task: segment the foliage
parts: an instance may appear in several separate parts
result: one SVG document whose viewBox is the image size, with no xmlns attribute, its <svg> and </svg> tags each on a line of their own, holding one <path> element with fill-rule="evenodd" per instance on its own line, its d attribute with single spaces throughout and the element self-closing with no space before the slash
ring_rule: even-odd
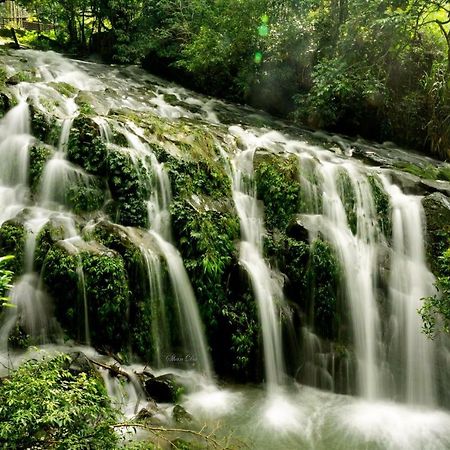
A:
<svg viewBox="0 0 450 450">
<path fill-rule="evenodd" d="M 135 163 L 127 153 L 119 151 L 109 152 L 106 160 L 108 185 L 115 203 L 116 211 L 116 220 L 124 225 L 148 227 L 148 214 L 146 202 L 149 197 L 149 175 L 139 163 Z"/>
<path fill-rule="evenodd" d="M 440 332 L 450 333 L 450 247 L 439 257 L 440 275 L 437 279 L 436 285 L 438 292 L 435 296 L 425 298 L 423 305 L 419 311 L 423 320 L 423 330 L 429 337 L 433 337 Z"/>
<path fill-rule="evenodd" d="M 53 245 L 47 252 L 44 262 L 42 276 L 47 288 L 55 300 L 55 314 L 70 336 L 84 341 L 84 322 L 79 318 L 84 317 L 85 311 L 83 287 L 85 288 L 89 322 L 96 325 L 91 328 L 90 333 L 93 344 L 105 346 L 116 351 L 122 350 L 128 341 L 127 325 L 123 320 L 127 313 L 129 296 L 128 280 L 123 261 L 120 256 L 111 251 L 102 253 L 82 251 L 78 254 L 72 254 L 60 245 Z M 79 267 L 83 267 L 84 287 L 80 277 Z"/>
<path fill-rule="evenodd" d="M 298 160 L 294 157 L 281 158 L 276 156 L 266 155 L 255 161 L 255 179 L 258 199 L 263 200 L 265 207 L 265 222 L 267 227 L 271 229 L 276 228 L 283 230 L 287 227 L 294 214 L 299 213 L 300 199 L 300 192 L 298 166 Z"/>
<path fill-rule="evenodd" d="M 4 222 L 0 228 L 0 256 L 14 255 L 14 258 L 5 260 L 5 267 L 13 272 L 17 276 L 23 272 L 25 243 L 25 230 L 22 224 L 14 220 L 9 220 L 11 221 Z"/>
<path fill-rule="evenodd" d="M 100 132 L 95 122 L 84 115 L 80 115 L 75 118 L 71 129 L 68 146 L 68 159 L 94 175 L 103 175 L 105 172 L 105 163 L 107 155 L 106 147 L 100 136 Z"/>
<path fill-rule="evenodd" d="M 51 148 L 43 145 L 35 145 L 30 149 L 29 156 L 29 181 L 31 190 L 35 193 L 38 189 L 39 184 L 46 162 L 52 157 L 52 152 Z"/>
<path fill-rule="evenodd" d="M 450 144 L 449 80 L 450 64 L 450 25 L 447 0 L 373 0 L 306 0 L 230 0 L 177 2 L 170 0 L 20 0 L 40 20 L 55 25 L 47 45 L 51 45 L 53 38 L 72 49 L 85 52 L 91 49 L 119 62 L 142 62 L 153 71 L 179 80 L 202 91 L 244 101 L 309 125 L 380 140 L 394 140 L 402 144 L 428 150 L 443 158 L 447 158 Z"/>
<path fill-rule="evenodd" d="M 239 239 L 239 222 L 236 216 L 226 209 L 227 200 L 223 199 L 212 208 L 205 205 L 194 207 L 188 199 L 173 201 L 172 210 L 174 233 L 197 298 L 204 321 L 208 326 L 207 331 L 216 365 L 227 372 L 231 371 L 241 377 L 251 369 L 256 338 L 257 320 L 254 305 L 246 290 L 249 286 L 248 282 L 233 280 L 237 266 L 237 250 L 234 243 Z"/>
<path fill-rule="evenodd" d="M 66 355 L 58 355 L 54 357 L 45 356 L 41 361 L 31 360 L 23 364 L 7 378 L 3 379 L 0 385 L 0 444 L 2 448 L 67 449 L 116 449 L 117 437 L 111 426 L 118 415 L 112 408 L 104 387 L 98 379 L 83 372 L 75 374 L 70 371 L 70 357 Z"/>
<path fill-rule="evenodd" d="M 9 305 L 8 300 L 7 294 L 12 286 L 11 282 L 13 277 L 13 272 L 5 267 L 5 262 L 12 259 L 14 256 L 9 255 L 7 256 L 0 257 L 0 307 L 2 306 Z"/>
</svg>

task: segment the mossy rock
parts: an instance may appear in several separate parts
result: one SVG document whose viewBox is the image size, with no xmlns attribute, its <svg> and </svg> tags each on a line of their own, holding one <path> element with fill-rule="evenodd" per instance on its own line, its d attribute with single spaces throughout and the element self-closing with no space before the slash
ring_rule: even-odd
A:
<svg viewBox="0 0 450 450">
<path fill-rule="evenodd" d="M 380 230 L 389 241 L 390 241 L 392 233 L 392 222 L 391 224 L 392 207 L 389 196 L 384 189 L 383 185 L 379 178 L 375 175 L 369 175 L 368 179 L 371 189 L 377 216 L 378 225 Z"/>
<path fill-rule="evenodd" d="M 105 221 L 100 221 L 86 236 L 106 246 L 121 255 L 129 282 L 130 296 L 133 300 L 129 306 L 129 318 L 128 326 L 130 330 L 130 340 L 132 351 L 147 361 L 153 361 L 154 353 L 154 343 L 152 339 L 151 326 L 153 315 L 152 300 L 149 290 L 149 283 L 147 270 L 142 252 L 138 246 L 138 243 L 156 255 L 157 250 L 147 233 L 138 229 L 130 229 Z M 167 275 L 163 273 L 162 278 L 164 282 Z M 164 271 L 166 267 L 161 262 L 161 266 Z M 167 298 L 167 306 L 171 302 Z"/>
<path fill-rule="evenodd" d="M 300 191 L 298 159 L 293 156 L 268 154 L 262 151 L 257 151 L 254 161 L 255 179 L 258 199 L 264 201 L 265 223 L 268 229 L 276 229 L 285 230 L 294 215 L 299 212 L 300 204 Z"/>
<path fill-rule="evenodd" d="M 0 92 L 0 118 L 4 116 L 9 109 L 11 108 L 12 104 L 10 96 L 3 92 Z M 0 81 L 0 85 L 1 87 L 1 83 Z"/>
<path fill-rule="evenodd" d="M 75 214 L 82 215 L 88 214 L 100 210 L 105 203 L 106 199 L 106 185 L 103 179 L 96 177 L 90 177 L 87 183 L 83 182 L 76 184 L 70 185 L 66 193 L 66 203 Z"/>
<path fill-rule="evenodd" d="M 130 155 L 123 151 L 111 151 L 106 159 L 108 184 L 114 203 L 112 206 L 112 216 L 115 221 L 127 226 L 139 226 L 144 228 L 148 228 L 148 218 L 147 201 L 150 196 L 150 176 L 140 164 L 135 164 Z"/>
<path fill-rule="evenodd" d="M 60 132 L 60 127 L 59 123 L 49 116 L 45 114 L 34 106 L 30 104 L 31 127 L 33 135 L 42 142 L 52 145 L 56 145 L 58 141 Z"/>
<path fill-rule="evenodd" d="M 229 376 L 246 377 L 255 377 L 255 373 L 259 331 L 256 307 L 249 281 L 239 268 L 237 244 L 240 238 L 239 220 L 234 210 L 229 204 L 227 198 L 224 203 L 212 202 L 195 203 L 186 198 L 174 202 L 172 206 L 173 227 L 175 239 L 181 253 L 199 305 L 201 315 L 206 326 L 206 330 L 216 369 L 219 373 Z M 219 205 L 216 209 L 213 205 Z"/>
<path fill-rule="evenodd" d="M 423 198 L 422 203 L 425 213 L 427 228 L 427 237 L 426 241 L 427 257 L 429 263 L 435 275 L 440 275 L 439 257 L 450 247 L 450 199 L 441 193 L 433 193 Z"/>
<path fill-rule="evenodd" d="M 4 222 L 0 228 L 0 256 L 12 255 L 15 257 L 8 261 L 5 265 L 7 269 L 12 271 L 17 277 L 24 271 L 24 258 L 26 235 L 26 231 L 22 223 L 14 219 Z"/>
<path fill-rule="evenodd" d="M 82 319 L 84 315 L 84 303 L 82 287 L 80 280 L 80 263 L 83 271 L 85 291 L 87 296 L 89 323 L 95 325 L 89 328 L 92 345 L 116 352 L 127 348 L 128 340 L 128 333 L 126 321 L 129 299 L 128 279 L 122 258 L 116 253 L 97 245 L 92 247 L 91 250 L 83 249 L 75 253 L 63 241 L 59 241 L 47 252 L 43 266 L 42 276 L 48 290 L 54 299 L 56 316 L 70 337 L 80 341 L 84 341 L 84 324 Z"/>
<path fill-rule="evenodd" d="M 51 147 L 43 144 L 36 144 L 30 148 L 29 157 L 29 179 L 30 187 L 32 192 L 37 192 L 38 188 L 44 169 L 45 165 L 52 156 L 53 155 L 53 151 Z"/>
<path fill-rule="evenodd" d="M 106 161 L 108 152 L 105 145 L 100 136 L 100 131 L 98 125 L 92 119 L 81 113 L 74 121 L 71 130 L 68 146 L 68 160 L 81 167 L 87 172 L 94 175 L 106 175 Z"/>
<path fill-rule="evenodd" d="M 220 163 L 202 160 L 190 160 L 168 157 L 165 163 L 170 177 L 172 187 L 172 191 L 174 198 L 183 197 L 191 197 L 193 194 L 201 196 L 206 196 L 212 199 L 231 198 L 231 183 L 225 171 L 225 165 Z"/>
<path fill-rule="evenodd" d="M 316 238 L 312 243 L 308 243 L 306 232 L 300 234 L 297 230 L 289 236 L 281 232 L 276 232 L 268 236 L 265 243 L 265 251 L 272 264 L 277 266 L 282 273 L 286 275 L 284 290 L 286 298 L 297 305 L 300 309 L 301 318 L 308 327 L 314 330 L 317 335 L 325 339 L 335 341 L 342 338 L 340 329 L 346 326 L 341 313 L 343 309 L 340 304 L 340 266 L 334 250 L 329 243 L 320 238 Z"/>
<path fill-rule="evenodd" d="M 36 81 L 36 77 L 31 73 L 27 71 L 20 71 L 6 79 L 5 83 L 9 85 L 16 85 L 22 82 L 32 82 Z"/>
<path fill-rule="evenodd" d="M 343 205 L 347 217 L 347 221 L 350 228 L 353 234 L 356 234 L 357 230 L 357 226 L 356 197 L 352 181 L 348 172 L 344 168 L 340 168 L 337 178 L 336 182 L 337 188 L 338 193 Z"/>
<path fill-rule="evenodd" d="M 71 85 L 67 83 L 63 82 L 52 82 L 48 83 L 48 85 L 54 88 L 57 92 L 66 97 L 71 98 L 78 92 L 78 89 Z"/>
</svg>

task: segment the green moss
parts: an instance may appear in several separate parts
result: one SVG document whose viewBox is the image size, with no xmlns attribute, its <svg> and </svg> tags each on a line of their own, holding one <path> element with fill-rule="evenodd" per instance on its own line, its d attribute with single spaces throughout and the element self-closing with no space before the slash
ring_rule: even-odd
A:
<svg viewBox="0 0 450 450">
<path fill-rule="evenodd" d="M 67 83 L 63 82 L 50 82 L 52 83 L 48 83 L 48 84 L 61 94 L 65 96 L 70 98 L 74 96 L 77 92 L 79 90 L 73 86 Z"/>
<path fill-rule="evenodd" d="M 403 171 L 414 175 L 424 179 L 450 181 L 450 167 L 448 164 L 436 166 L 430 164 L 426 165 L 415 165 L 415 164 L 403 161 L 398 161 L 394 163 L 394 167 Z"/>
<path fill-rule="evenodd" d="M 294 214 L 298 213 L 300 206 L 300 191 L 298 167 L 298 163 L 296 157 L 290 157 L 286 158 L 270 154 L 261 156 L 255 155 L 255 178 L 258 198 L 264 202 L 265 210 L 265 223 L 267 228 L 285 230 Z"/>
<path fill-rule="evenodd" d="M 31 106 L 30 107 L 31 123 L 32 133 L 36 138 L 43 142 L 51 145 L 55 145 L 58 141 L 59 136 L 60 132 L 60 128 L 57 122 L 50 119 L 50 117 L 46 115 L 35 107 Z"/>
<path fill-rule="evenodd" d="M 448 247 L 438 258 L 437 265 L 439 275 L 436 282 L 436 286 L 438 290 L 438 294 L 425 299 L 422 307 L 419 311 L 423 320 L 423 327 L 424 331 L 428 336 L 433 337 L 440 332 L 450 333 L 450 240 L 449 238 Z"/>
<path fill-rule="evenodd" d="M 81 167 L 89 173 L 96 175 L 105 175 L 106 171 L 106 161 L 108 152 L 105 145 L 100 136 L 100 132 L 97 124 L 85 115 L 81 114 L 74 120 L 69 138 L 68 149 L 68 160 Z"/>
<path fill-rule="evenodd" d="M 208 341 L 213 349 L 212 353 L 215 364 L 220 372 L 242 377 L 248 376 L 254 370 L 257 345 L 258 327 L 257 312 L 248 280 L 241 273 L 238 263 L 238 256 L 235 243 L 239 238 L 239 220 L 232 210 L 227 209 L 227 199 L 221 208 L 213 209 L 204 205 L 194 208 L 186 199 L 175 201 L 172 206 L 173 228 L 175 237 L 196 295 L 204 322 L 207 326 Z"/>
<path fill-rule="evenodd" d="M 130 332 L 131 348 L 137 355 L 144 358 L 148 361 L 153 361 L 154 352 L 151 329 L 152 317 L 152 299 L 150 298 L 147 279 L 148 275 L 145 268 L 142 254 L 140 250 L 120 228 L 107 222 L 99 222 L 88 236 L 120 254 L 123 260 L 129 283 L 131 301 L 129 307 L 129 320 L 128 325 Z"/>
<path fill-rule="evenodd" d="M 103 205 L 105 201 L 105 193 L 106 187 L 101 179 L 94 177 L 90 178 L 88 183 L 80 183 L 69 186 L 66 196 L 66 203 L 72 210 L 76 214 L 82 215 L 83 214 L 99 210 Z"/>
<path fill-rule="evenodd" d="M 95 324 L 91 331 L 92 342 L 101 343 L 116 350 L 126 349 L 128 341 L 128 330 L 126 321 L 129 299 L 128 279 L 122 258 L 115 253 L 111 252 L 107 254 L 91 254 L 83 252 L 81 256 L 86 283 L 86 289 L 88 300 L 91 323 Z"/>
<path fill-rule="evenodd" d="M 35 145 L 30 149 L 29 156 L 29 179 L 30 187 L 32 192 L 37 192 L 40 180 L 46 163 L 51 158 L 53 153 L 51 148 L 43 145 Z"/>
<path fill-rule="evenodd" d="M 90 329 L 92 344 L 116 351 L 125 350 L 128 342 L 128 333 L 126 321 L 129 297 L 128 280 L 122 258 L 114 252 L 96 253 L 83 251 L 79 254 L 69 254 L 62 245 L 57 244 L 50 248 L 46 255 L 42 275 L 47 288 L 54 298 L 56 316 L 67 332 L 70 337 L 80 340 L 84 340 L 84 325 L 82 319 L 84 315 L 84 302 L 77 270 L 81 259 L 86 290 L 90 324 L 94 324 Z"/>
<path fill-rule="evenodd" d="M 65 238 L 65 232 L 63 226 L 59 224 L 50 221 L 45 224 L 39 232 L 36 238 L 35 263 L 35 267 L 39 272 L 43 265 L 48 252 L 56 242 Z"/>
<path fill-rule="evenodd" d="M 273 233 L 266 242 L 266 254 L 287 277 L 285 285 L 285 294 L 288 299 L 298 305 L 306 322 L 318 336 L 335 341 L 342 338 L 340 334 L 340 328 L 345 326 L 340 314 L 339 295 L 340 266 L 333 249 L 330 244 L 319 238 L 310 243 L 288 236 L 283 233 Z"/>
<path fill-rule="evenodd" d="M 150 174 L 145 173 L 143 167 L 136 165 L 128 154 L 124 152 L 117 151 L 108 153 L 107 162 L 108 183 L 114 202 L 115 200 L 113 216 L 115 220 L 124 225 L 135 226 L 148 227 L 148 212 L 146 203 L 150 195 L 149 188 L 149 181 Z"/>
<path fill-rule="evenodd" d="M 320 336 L 337 341 L 338 335 L 338 327 L 341 323 L 338 305 L 338 291 L 340 275 L 339 264 L 335 255 L 334 251 L 327 242 L 317 239 L 311 244 L 311 255 L 309 275 L 312 291 L 311 308 L 313 312 L 314 328 Z"/>
<path fill-rule="evenodd" d="M 433 272 L 437 277 L 441 276 L 442 267 L 439 259 L 446 251 L 450 246 L 450 203 L 449 198 L 440 193 L 433 193 L 423 198 L 422 202 L 425 214 L 427 231 L 426 240 L 427 259 Z"/>
<path fill-rule="evenodd" d="M 12 271 L 17 277 L 23 272 L 24 262 L 24 256 L 26 236 L 26 232 L 22 224 L 14 220 L 10 220 L 3 223 L 0 229 L 0 256 L 14 255 L 14 258 L 9 260 L 5 263 L 7 269 Z"/>
<path fill-rule="evenodd" d="M 229 178 L 224 169 L 225 165 L 218 161 L 178 159 L 168 156 L 165 163 L 168 171 L 171 182 L 173 195 L 175 197 L 190 197 L 194 194 L 201 196 L 207 196 L 213 199 L 218 199 L 231 196 L 231 186 Z"/>
<path fill-rule="evenodd" d="M 352 182 L 348 173 L 345 169 L 341 169 L 339 172 L 336 183 L 337 183 L 337 189 L 346 213 L 348 223 L 351 230 L 355 235 L 357 231 L 357 221 L 356 202 L 356 198 Z"/>
<path fill-rule="evenodd" d="M 382 183 L 378 177 L 374 175 L 369 175 L 368 179 L 371 189 L 377 215 L 378 224 L 380 229 L 385 236 L 388 240 L 391 238 L 392 230 L 391 216 L 392 212 L 392 208 L 390 202 L 389 196 L 385 191 L 383 187 Z"/>
<path fill-rule="evenodd" d="M 36 81 L 36 80 L 35 76 L 31 73 L 27 71 L 19 71 L 10 77 L 5 81 L 7 82 L 5 83 L 14 85 L 23 82 L 31 82 Z"/>
</svg>

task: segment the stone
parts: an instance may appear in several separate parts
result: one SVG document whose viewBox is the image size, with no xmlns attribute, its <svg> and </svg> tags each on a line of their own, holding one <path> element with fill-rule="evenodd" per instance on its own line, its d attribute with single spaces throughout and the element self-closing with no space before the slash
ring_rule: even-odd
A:
<svg viewBox="0 0 450 450">
<path fill-rule="evenodd" d="M 177 392 L 180 387 L 176 382 L 174 374 L 166 374 L 157 377 L 149 378 L 145 381 L 144 385 L 145 391 L 149 397 L 153 399 L 159 403 L 173 403 L 176 401 L 178 393 Z"/>
</svg>

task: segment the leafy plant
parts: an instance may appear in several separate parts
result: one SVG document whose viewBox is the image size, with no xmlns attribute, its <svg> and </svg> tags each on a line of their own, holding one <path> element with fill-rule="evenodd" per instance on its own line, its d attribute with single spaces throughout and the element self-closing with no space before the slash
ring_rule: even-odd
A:
<svg viewBox="0 0 450 450">
<path fill-rule="evenodd" d="M 8 377 L 3 379 L 0 385 L 0 447 L 6 449 L 32 448 L 37 449 L 63 449 L 78 450 L 85 449 L 108 450 L 116 448 L 118 439 L 111 426 L 117 417 L 117 413 L 112 407 L 104 387 L 99 379 L 84 372 L 74 374 L 70 370 L 71 357 L 63 354 L 52 357 L 45 355 L 41 361 L 32 360 L 23 364 Z"/>
<path fill-rule="evenodd" d="M 14 258 L 11 254 L 7 256 L 0 257 L 0 306 L 6 306 L 10 305 L 7 295 L 8 291 L 11 289 L 12 285 L 13 272 L 5 267 L 5 262 Z"/>
<path fill-rule="evenodd" d="M 436 285 L 438 292 L 436 295 L 423 299 L 423 305 L 419 311 L 423 320 L 423 330 L 425 334 L 432 338 L 436 336 L 440 332 L 450 333 L 450 247 L 439 257 L 440 275 L 437 279 Z"/>
</svg>

